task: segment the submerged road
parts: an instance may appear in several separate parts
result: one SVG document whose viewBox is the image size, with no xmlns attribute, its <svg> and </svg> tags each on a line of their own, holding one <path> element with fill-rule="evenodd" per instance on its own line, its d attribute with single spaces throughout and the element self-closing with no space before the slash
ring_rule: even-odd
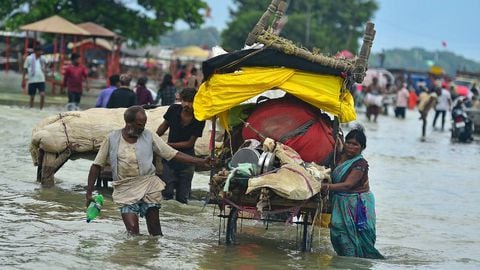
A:
<svg viewBox="0 0 480 270">
<path fill-rule="evenodd" d="M 32 127 L 41 119 L 58 111 L 51 108 L 41 111 L 9 106 L 0 106 L 0 212 L 0 264 L 3 269 L 154 269 L 311 269 L 315 268 L 388 269 L 421 268 L 456 269 L 478 269 L 480 265 L 480 234 L 478 230 L 480 222 L 480 145 L 478 140 L 471 144 L 451 144 L 448 132 L 431 131 L 430 124 L 426 142 L 420 142 L 421 124 L 417 112 L 408 111 L 406 120 L 395 119 L 391 116 L 379 116 L 378 124 L 365 122 L 365 116 L 360 114 L 357 120 L 365 125 L 367 137 L 367 148 L 363 154 L 370 163 L 370 184 L 376 197 L 377 211 L 377 247 L 388 259 L 379 261 L 335 256 L 330 244 L 327 228 L 316 232 L 313 253 L 300 253 L 295 247 L 296 225 L 272 224 L 267 231 L 262 223 L 254 221 L 243 221 L 238 245 L 230 247 L 218 244 L 218 220 L 211 205 L 202 211 L 202 203 L 194 200 L 188 206 L 169 201 L 162 204 L 161 217 L 164 237 L 156 238 L 145 235 L 133 237 L 126 234 L 118 211 L 108 196 L 100 218 L 89 224 L 84 220 L 84 198 L 86 181 L 90 162 L 83 160 L 69 161 L 56 175 L 57 184 L 54 188 L 43 189 L 35 181 L 36 169 L 33 165 L 28 150 Z M 192 188 L 207 190 L 208 176 L 196 175 Z M 142 221 L 140 231 L 146 234 L 146 224 Z"/>
</svg>

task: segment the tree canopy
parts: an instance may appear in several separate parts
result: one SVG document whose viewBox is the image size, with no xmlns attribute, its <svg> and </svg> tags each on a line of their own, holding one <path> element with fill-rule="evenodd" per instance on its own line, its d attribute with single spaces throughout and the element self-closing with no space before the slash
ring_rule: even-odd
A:
<svg viewBox="0 0 480 270">
<path fill-rule="evenodd" d="M 16 30 L 22 25 L 40 20 L 56 14 L 61 16 L 74 23 L 78 23 L 90 21 L 101 25 L 128 39 L 134 45 L 156 44 L 161 34 L 173 29 L 175 22 L 180 19 L 185 22 L 192 28 L 198 28 L 204 21 L 204 16 L 202 10 L 206 10 L 208 6 L 204 0 L 137 0 L 135 5 L 127 2 L 129 1 L 106 0 L 17 0 L 15 1 L 0 1 L 0 18 L 5 18 L 0 22 L 6 30 Z"/>
<path fill-rule="evenodd" d="M 364 27 L 366 22 L 371 19 L 378 6 L 375 0 L 290 0 L 286 13 L 288 20 L 280 35 L 310 49 L 317 48 L 322 52 L 332 54 L 345 49 L 349 50 L 353 52 L 357 52 L 359 47 L 359 40 L 363 35 Z M 238 49 L 242 47 L 248 34 L 269 5 L 272 0 L 234 0 L 236 8 L 229 11 L 232 19 L 228 24 L 226 29 L 222 32 L 222 39 L 224 48 L 228 50 Z"/>
</svg>

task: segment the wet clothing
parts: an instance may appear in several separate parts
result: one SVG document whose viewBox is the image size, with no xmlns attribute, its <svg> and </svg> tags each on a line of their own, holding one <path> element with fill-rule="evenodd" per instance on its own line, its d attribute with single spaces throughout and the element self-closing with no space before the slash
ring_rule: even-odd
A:
<svg viewBox="0 0 480 270">
<path fill-rule="evenodd" d="M 164 161 L 164 170 L 162 177 L 166 183 L 166 187 L 163 193 L 164 199 L 173 199 L 173 194 L 175 189 L 175 199 L 182 203 L 187 203 L 187 201 L 190 196 L 191 184 L 194 172 L 194 166 L 187 164 L 174 161 Z M 199 121 L 194 118 L 192 120 L 188 125 L 182 127 L 181 120 L 182 105 L 177 104 L 173 104 L 168 109 L 164 116 L 169 125 L 168 143 L 173 143 L 187 141 L 193 136 L 201 138 L 205 124 L 205 121 Z M 177 149 L 180 151 L 189 155 L 195 155 L 194 147 L 186 149 Z"/>
<path fill-rule="evenodd" d="M 145 217 L 149 208 L 160 208 L 161 205 L 158 203 L 147 203 L 142 200 L 138 202 L 133 204 L 121 206 L 120 209 L 121 214 L 125 214 L 132 213 L 139 215 L 141 216 L 139 217 Z"/>
<path fill-rule="evenodd" d="M 70 92 L 69 90 L 68 95 L 68 103 L 74 103 L 78 105 L 79 104 L 81 99 L 82 93 L 74 92 Z"/>
<path fill-rule="evenodd" d="M 131 89 L 123 87 L 121 87 L 112 92 L 112 93 L 107 104 L 107 108 L 127 108 L 131 106 L 137 105 L 136 95 Z"/>
<path fill-rule="evenodd" d="M 330 230 L 330 237 L 334 249 L 339 256 L 346 256 L 379 259 L 384 258 L 374 246 L 376 239 L 376 227 L 375 202 L 373 194 L 369 191 L 360 193 L 355 192 L 357 188 L 368 186 L 368 162 L 359 154 L 357 157 L 348 160 L 336 167 L 332 174 L 332 181 L 334 184 L 343 182 L 352 170 L 359 170 L 363 172 L 363 177 L 356 186 L 352 188 L 352 192 L 332 192 L 332 210 Z"/>
<path fill-rule="evenodd" d="M 370 119 L 372 115 L 375 116 L 377 116 L 378 115 L 380 111 L 380 107 L 375 105 L 367 105 L 366 114 L 368 119 Z"/>
<path fill-rule="evenodd" d="M 102 144 L 93 163 L 102 167 L 104 167 L 109 162 L 112 167 L 112 176 L 114 181 L 123 179 L 140 175 L 155 175 L 155 168 L 153 168 L 153 152 L 165 159 L 170 160 L 176 155 L 178 151 L 174 149 L 167 144 L 160 138 L 149 131 L 146 128 L 134 144 L 128 143 L 121 134 L 121 130 L 116 130 L 109 134 Z"/>
<path fill-rule="evenodd" d="M 162 178 L 165 182 L 166 186 L 162 193 L 165 200 L 174 199 L 182 203 L 187 203 L 190 196 L 191 188 L 191 184 L 194 174 L 195 166 L 191 165 L 188 165 L 183 168 L 173 169 L 169 166 L 167 162 L 164 162 Z"/>
<path fill-rule="evenodd" d="M 168 109 L 163 118 L 168 122 L 169 126 L 168 143 L 173 143 L 187 141 L 193 136 L 197 137 L 201 137 L 205 126 L 205 121 L 199 121 L 194 118 L 192 120 L 188 125 L 182 126 L 181 122 L 181 118 L 182 106 L 179 104 L 172 104 Z M 186 164 L 172 161 L 174 162 L 169 162 L 169 165 L 173 168 L 184 168 L 190 165 Z M 180 151 L 187 154 L 191 155 L 195 155 L 194 147 L 184 149 L 177 149 Z"/>
<path fill-rule="evenodd" d="M 77 93 L 82 93 L 83 90 L 82 85 L 83 81 L 87 78 L 88 72 L 86 67 L 80 64 L 78 65 L 70 65 L 65 69 L 64 80 L 64 84 L 67 88 L 68 92 Z"/>
<path fill-rule="evenodd" d="M 406 115 L 406 108 L 404 107 L 396 107 L 394 113 L 395 111 L 395 117 L 398 118 L 402 118 L 404 119 Z"/>
<path fill-rule="evenodd" d="M 28 83 L 28 95 L 33 96 L 35 95 L 37 90 L 38 90 L 40 94 L 40 92 L 45 92 L 45 82 L 36 82 L 32 83 Z"/>
<path fill-rule="evenodd" d="M 154 153 L 167 160 L 172 159 L 178 151 L 172 148 L 157 136 L 152 134 L 149 130 L 144 130 L 136 143 L 130 143 L 125 140 L 121 134 L 121 130 L 114 130 L 106 139 L 101 146 L 93 164 L 103 167 L 108 163 L 112 166 L 112 176 L 113 180 L 112 185 L 114 189 L 113 198 L 115 203 L 123 206 L 137 203 L 141 200 L 149 204 L 159 204 L 162 197 L 161 192 L 166 184 L 155 175 L 155 168 L 153 165 L 153 157 Z"/>
</svg>

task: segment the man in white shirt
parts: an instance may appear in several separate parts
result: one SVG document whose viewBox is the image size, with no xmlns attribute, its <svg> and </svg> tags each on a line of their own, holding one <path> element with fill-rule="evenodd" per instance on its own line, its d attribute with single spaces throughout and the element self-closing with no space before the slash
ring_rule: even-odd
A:
<svg viewBox="0 0 480 270">
<path fill-rule="evenodd" d="M 450 92 L 446 89 L 445 85 L 442 85 L 442 89 L 439 92 L 439 94 L 435 108 L 435 116 L 433 122 L 433 127 L 435 130 L 436 121 L 439 115 L 442 114 L 442 123 L 441 128 L 442 132 L 444 130 L 445 120 L 446 110 L 450 110 L 452 101 Z"/>
<path fill-rule="evenodd" d="M 46 60 L 42 57 L 43 49 L 38 46 L 34 48 L 34 53 L 30 54 L 25 60 L 24 65 L 24 69 L 22 81 L 22 88 L 26 87 L 25 86 L 25 76 L 28 72 L 28 93 L 30 97 L 30 108 L 32 108 L 34 103 L 34 98 L 37 90 L 39 91 L 40 99 L 40 109 L 42 109 L 44 105 L 45 91 L 45 80 Z"/>
<path fill-rule="evenodd" d="M 135 235 L 139 235 L 139 217 L 145 217 L 149 235 L 163 235 L 161 229 L 159 218 L 159 211 L 162 194 L 165 184 L 159 177 L 155 175 L 156 170 L 153 164 L 153 159 L 155 154 L 167 160 L 173 160 L 194 165 L 205 168 L 210 168 L 211 163 L 209 158 L 204 159 L 185 154 L 176 150 L 167 144 L 159 137 L 145 128 L 147 117 L 145 110 L 140 106 L 131 106 L 124 113 L 125 125 L 123 129 L 116 130 L 109 134 L 103 142 L 91 167 L 88 177 L 88 183 L 86 195 L 86 206 L 92 201 L 92 194 L 95 182 L 102 168 L 108 164 L 112 167 L 113 190 L 112 199 L 118 205 L 126 228 L 128 232 Z"/>
</svg>

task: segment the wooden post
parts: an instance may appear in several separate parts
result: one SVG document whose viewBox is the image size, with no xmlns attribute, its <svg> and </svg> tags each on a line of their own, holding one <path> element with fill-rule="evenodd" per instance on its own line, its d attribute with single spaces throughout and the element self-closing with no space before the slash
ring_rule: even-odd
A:
<svg viewBox="0 0 480 270">
<path fill-rule="evenodd" d="M 28 52 L 28 40 L 29 32 L 27 29 L 25 37 L 24 49 L 23 62 L 27 60 L 26 59 Z M 22 94 L 25 95 L 27 94 L 26 87 L 23 87 L 22 90 Z M 24 70 L 23 72 L 25 72 Z M 23 83 L 22 84 L 23 86 Z"/>
<path fill-rule="evenodd" d="M 121 49 L 122 43 L 120 39 L 117 43 L 117 44 L 115 52 L 115 56 L 114 73 L 120 74 L 120 61 Z"/>
<path fill-rule="evenodd" d="M 76 48 L 77 42 L 77 37 L 75 34 L 73 44 L 74 44 L 73 48 L 73 52 L 76 53 L 77 51 L 77 46 Z"/>
<path fill-rule="evenodd" d="M 358 59 L 355 62 L 355 66 L 353 74 L 355 82 L 362 83 L 365 76 L 366 76 L 366 72 L 368 64 L 368 60 L 375 35 L 376 32 L 374 28 L 374 24 L 371 22 L 367 22 L 366 28 L 364 33 L 363 42 Z"/>
<path fill-rule="evenodd" d="M 10 52 L 10 38 L 7 34 L 5 40 L 6 45 L 5 58 L 6 56 L 5 71 L 7 74 L 9 70 L 9 66 L 10 62 L 9 64 Z"/>
<path fill-rule="evenodd" d="M 60 68 L 59 70 L 60 74 L 65 75 L 63 74 L 64 70 L 64 66 L 65 48 L 65 35 L 63 34 L 61 34 L 60 43 Z M 55 95 L 55 85 L 52 89 L 52 95 Z"/>
<path fill-rule="evenodd" d="M 283 0 L 272 0 L 272 1 L 265 12 L 259 20 L 255 26 L 249 34 L 245 42 L 246 45 L 253 45 L 256 41 L 257 36 L 264 30 L 270 18 L 277 10 L 278 6 Z"/>
<path fill-rule="evenodd" d="M 53 80 L 52 80 L 51 84 L 52 92 L 55 87 L 55 74 L 57 67 L 57 60 L 58 46 L 57 42 L 58 34 L 55 34 L 54 43 L 53 54 L 52 61 L 53 59 L 52 72 Z"/>
</svg>

